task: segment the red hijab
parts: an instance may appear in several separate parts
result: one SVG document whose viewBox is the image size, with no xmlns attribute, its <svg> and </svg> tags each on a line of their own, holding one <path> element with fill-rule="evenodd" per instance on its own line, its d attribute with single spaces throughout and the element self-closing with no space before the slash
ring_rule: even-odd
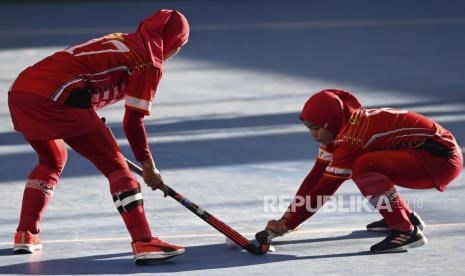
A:
<svg viewBox="0 0 465 276">
<path fill-rule="evenodd" d="M 361 105 L 355 96 L 348 92 L 341 90 L 331 89 L 327 89 L 319 92 L 310 97 L 305 104 L 300 115 L 300 119 L 308 121 L 319 126 L 327 129 L 337 135 L 341 129 L 347 122 L 352 114 L 361 107 Z"/>
<path fill-rule="evenodd" d="M 189 25 L 184 15 L 175 10 L 160 10 L 141 22 L 139 25 L 137 32 L 142 36 L 145 46 L 149 53 L 153 65 L 156 67 L 161 69 L 165 55 L 177 48 L 182 46 L 187 43 L 189 34 Z"/>
</svg>

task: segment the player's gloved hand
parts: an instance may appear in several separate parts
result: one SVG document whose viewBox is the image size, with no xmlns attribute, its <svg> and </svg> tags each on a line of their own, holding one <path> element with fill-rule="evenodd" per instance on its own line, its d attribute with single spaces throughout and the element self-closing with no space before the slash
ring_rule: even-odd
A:
<svg viewBox="0 0 465 276">
<path fill-rule="evenodd" d="M 149 158 L 141 163 L 143 169 L 142 176 L 144 180 L 144 181 L 152 190 L 161 189 L 164 194 L 165 198 L 168 194 L 168 189 L 165 185 L 161 175 L 157 168 L 155 166 L 153 159 Z"/>
<path fill-rule="evenodd" d="M 279 220 L 272 220 L 268 221 L 266 228 L 266 230 L 272 231 L 274 233 L 278 235 L 283 235 L 289 231 L 289 228 L 284 224 L 285 222 L 284 218 Z"/>
</svg>

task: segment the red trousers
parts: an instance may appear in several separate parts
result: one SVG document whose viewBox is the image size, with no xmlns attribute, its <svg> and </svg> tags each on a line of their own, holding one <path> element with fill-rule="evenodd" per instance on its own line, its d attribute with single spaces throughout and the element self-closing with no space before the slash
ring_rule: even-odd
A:
<svg viewBox="0 0 465 276">
<path fill-rule="evenodd" d="M 442 192 L 450 182 L 457 177 L 461 170 L 463 165 L 463 160 L 460 152 L 451 157 L 437 157 L 425 151 L 416 149 L 409 150 L 383 151 L 366 153 L 357 158 L 352 167 L 352 178 L 364 196 L 371 198 L 370 202 L 375 205 L 381 198 L 390 204 L 389 208 L 379 210 L 383 216 L 390 228 L 405 231 L 412 229 L 412 225 L 409 220 L 412 211 L 396 189 L 395 185 L 407 188 L 416 189 L 427 189 L 436 188 Z M 436 171 L 435 177 L 433 177 L 427 172 Z"/>
<path fill-rule="evenodd" d="M 19 225 L 17 230 L 28 230 L 34 233 L 40 232 L 38 224 L 56 185 L 67 160 L 66 144 L 93 163 L 99 171 L 103 173 L 109 182 L 112 195 L 122 191 L 132 190 L 141 187 L 134 176 L 129 170 L 124 157 L 109 131 L 103 126 L 94 131 L 86 134 L 71 138 L 52 140 L 38 140 L 28 141 L 36 152 L 38 156 L 38 163 L 30 173 L 23 197 L 21 215 Z M 144 212 L 143 205 L 121 214 L 133 240 L 149 240 L 152 236 Z"/>
</svg>

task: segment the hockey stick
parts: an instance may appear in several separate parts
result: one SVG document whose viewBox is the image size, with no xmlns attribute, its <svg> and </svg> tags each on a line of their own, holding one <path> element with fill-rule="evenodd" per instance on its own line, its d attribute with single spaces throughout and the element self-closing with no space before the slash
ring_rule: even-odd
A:
<svg viewBox="0 0 465 276">
<path fill-rule="evenodd" d="M 165 185 L 168 190 L 168 195 L 177 201 L 196 215 L 219 231 L 238 245 L 249 252 L 256 255 L 262 255 L 268 251 L 270 244 L 260 244 L 256 242 L 249 240 L 217 218 L 206 211 L 202 208 L 174 190 L 170 186 Z M 142 174 L 142 169 L 137 165 L 130 160 L 126 159 L 128 165 L 131 170 L 141 176 Z"/>
<path fill-rule="evenodd" d="M 169 196 L 174 199 L 220 232 L 233 241 L 238 245 L 249 252 L 256 255 L 262 255 L 267 253 L 269 249 L 270 245 L 268 244 L 259 244 L 258 242 L 249 240 L 217 218 L 209 213 L 199 206 L 183 196 L 177 192 L 167 185 L 165 185 L 168 191 Z M 125 158 L 128 165 L 131 170 L 141 176 L 143 170 L 137 165 L 131 161 Z M 115 137 L 111 129 L 107 127 L 107 128 L 115 140 L 116 141 Z M 102 118 L 102 120 L 105 124 L 105 118 Z"/>
</svg>

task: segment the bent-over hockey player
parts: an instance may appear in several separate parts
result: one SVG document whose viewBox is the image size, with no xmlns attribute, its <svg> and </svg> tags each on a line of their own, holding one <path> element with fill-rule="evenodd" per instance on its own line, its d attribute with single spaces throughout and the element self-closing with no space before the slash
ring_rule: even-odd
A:
<svg viewBox="0 0 465 276">
<path fill-rule="evenodd" d="M 295 228 L 314 214 L 323 200 L 332 196 L 344 181 L 351 178 L 361 192 L 381 214 L 383 219 L 367 225 L 367 231 L 391 231 L 385 239 L 371 247 L 373 253 L 402 251 L 425 244 L 427 240 L 422 231 L 424 224 L 419 215 L 412 211 L 399 193 L 396 185 L 412 189 L 436 189 L 443 192 L 451 181 L 457 177 L 463 166 L 462 152 L 453 135 L 439 124 L 417 113 L 401 109 L 386 108 L 372 109 L 362 108 L 358 100 L 351 94 L 341 90 L 330 89 L 314 94 L 305 104 L 299 117 L 307 127 L 315 140 L 321 143 L 316 161 L 312 169 L 302 183 L 289 207 L 281 219 L 269 221 L 265 229 L 273 235 L 282 235 Z"/>
</svg>

